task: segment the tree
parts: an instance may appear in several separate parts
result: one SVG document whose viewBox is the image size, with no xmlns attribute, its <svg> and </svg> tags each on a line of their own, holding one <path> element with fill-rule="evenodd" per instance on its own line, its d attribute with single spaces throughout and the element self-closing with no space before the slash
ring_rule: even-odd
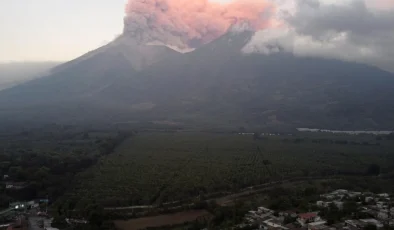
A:
<svg viewBox="0 0 394 230">
<path fill-rule="evenodd" d="M 304 194 L 306 196 L 311 196 L 317 194 L 317 189 L 314 187 L 310 186 L 306 188 L 305 187 Z"/>
<path fill-rule="evenodd" d="M 380 174 L 380 166 L 376 164 L 372 164 L 368 167 L 367 171 L 367 175 L 374 175 L 376 176 Z"/>
<path fill-rule="evenodd" d="M 45 178 L 49 175 L 49 170 L 50 172 L 49 168 L 45 167 L 41 167 L 38 171 L 35 172 L 34 179 L 39 180 Z"/>
<path fill-rule="evenodd" d="M 392 133 L 388 135 L 386 137 L 387 140 L 394 140 L 394 133 Z"/>
<path fill-rule="evenodd" d="M 22 167 L 18 166 L 12 166 L 14 167 L 10 167 L 9 172 L 8 172 L 12 178 L 16 179 L 17 180 L 21 181 L 26 179 L 26 174 L 24 170 L 23 171 Z"/>
<path fill-rule="evenodd" d="M 52 222 L 52 226 L 56 228 L 64 228 L 68 226 L 67 222 L 66 221 L 64 216 L 55 215 L 53 220 Z"/>
<path fill-rule="evenodd" d="M 289 215 L 287 216 L 285 216 L 284 221 L 283 220 L 284 224 L 289 224 L 295 222 L 296 222 L 297 218 L 298 217 L 292 217 Z"/>
<path fill-rule="evenodd" d="M 377 230 L 377 229 L 376 225 L 372 224 L 368 224 L 368 225 L 364 227 L 364 230 Z"/>
<path fill-rule="evenodd" d="M 95 203 L 91 203 L 93 204 L 88 204 L 86 208 L 88 217 L 88 220 L 91 226 L 100 227 L 103 223 L 105 221 L 104 208 L 99 205 Z"/>
<path fill-rule="evenodd" d="M 356 213 L 358 209 L 357 203 L 354 201 L 348 201 L 343 204 L 343 211 L 345 214 L 349 214 Z"/>
</svg>

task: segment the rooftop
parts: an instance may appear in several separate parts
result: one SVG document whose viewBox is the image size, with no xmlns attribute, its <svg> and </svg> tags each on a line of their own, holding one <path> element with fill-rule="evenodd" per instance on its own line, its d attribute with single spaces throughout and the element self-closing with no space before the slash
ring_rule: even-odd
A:
<svg viewBox="0 0 394 230">
<path fill-rule="evenodd" d="M 317 213 L 316 212 L 312 212 L 310 213 L 302 213 L 298 215 L 300 218 L 305 219 L 309 219 L 317 216 Z"/>
</svg>

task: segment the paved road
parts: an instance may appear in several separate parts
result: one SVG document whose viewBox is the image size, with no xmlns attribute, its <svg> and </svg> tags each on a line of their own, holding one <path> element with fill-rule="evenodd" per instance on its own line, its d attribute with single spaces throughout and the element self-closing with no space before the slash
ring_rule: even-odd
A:
<svg viewBox="0 0 394 230">
<path fill-rule="evenodd" d="M 2 210 L 0 211 L 0 215 L 6 214 L 14 210 L 12 209 L 14 208 L 7 208 L 9 209 Z"/>
<path fill-rule="evenodd" d="M 39 227 L 37 222 L 40 220 L 44 220 L 43 219 L 42 217 L 30 216 L 28 219 L 29 226 L 28 230 L 42 230 L 44 229 Z"/>
</svg>

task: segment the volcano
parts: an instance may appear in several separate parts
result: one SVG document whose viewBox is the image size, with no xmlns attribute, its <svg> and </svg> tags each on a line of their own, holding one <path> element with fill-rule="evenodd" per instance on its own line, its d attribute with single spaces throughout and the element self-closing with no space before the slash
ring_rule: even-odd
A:
<svg viewBox="0 0 394 230">
<path fill-rule="evenodd" d="M 255 33 L 247 29 L 239 30 L 230 29 L 227 33 L 215 40 L 191 52 L 182 53 L 163 45 L 148 45 L 133 37 L 124 34 L 109 44 L 53 69 L 52 74 L 0 92 L 0 117 L 2 122 L 19 122 L 24 121 L 39 122 L 84 123 L 147 123 L 174 124 L 204 128 L 283 128 L 310 127 L 332 129 L 390 129 L 394 127 L 394 103 L 391 99 L 394 95 L 394 76 L 390 73 L 371 66 L 328 59 L 297 57 L 289 53 L 281 52 L 269 55 L 261 54 L 244 54 L 242 50 Z"/>
</svg>

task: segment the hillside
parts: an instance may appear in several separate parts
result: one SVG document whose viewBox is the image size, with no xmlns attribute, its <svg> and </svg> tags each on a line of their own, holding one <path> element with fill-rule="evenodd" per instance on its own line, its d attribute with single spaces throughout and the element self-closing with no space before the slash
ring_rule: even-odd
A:
<svg viewBox="0 0 394 230">
<path fill-rule="evenodd" d="M 8 88 L 44 75 L 49 73 L 50 69 L 61 63 L 53 62 L 11 62 L 9 63 L 0 63 L 0 90 Z"/>
<path fill-rule="evenodd" d="M 149 47 L 157 53 L 153 57 L 161 57 L 142 68 L 135 68 L 136 58 L 153 53 L 139 48 L 140 53 L 133 53 L 139 45 L 129 49 L 117 45 L 103 48 L 57 68 L 52 75 L 5 91 L 0 93 L 1 115 L 3 120 L 23 120 L 71 122 L 98 122 L 107 123 L 130 122 L 160 122 L 207 127 L 289 128 L 302 127 L 337 129 L 394 129 L 394 103 L 391 99 L 394 95 L 394 77 L 391 73 L 369 66 L 329 59 L 297 57 L 284 52 L 271 55 L 254 54 L 246 55 L 240 51 L 254 34 L 248 31 L 240 33 L 230 32 L 209 44 L 189 53 L 181 54 L 161 46 Z"/>
</svg>

